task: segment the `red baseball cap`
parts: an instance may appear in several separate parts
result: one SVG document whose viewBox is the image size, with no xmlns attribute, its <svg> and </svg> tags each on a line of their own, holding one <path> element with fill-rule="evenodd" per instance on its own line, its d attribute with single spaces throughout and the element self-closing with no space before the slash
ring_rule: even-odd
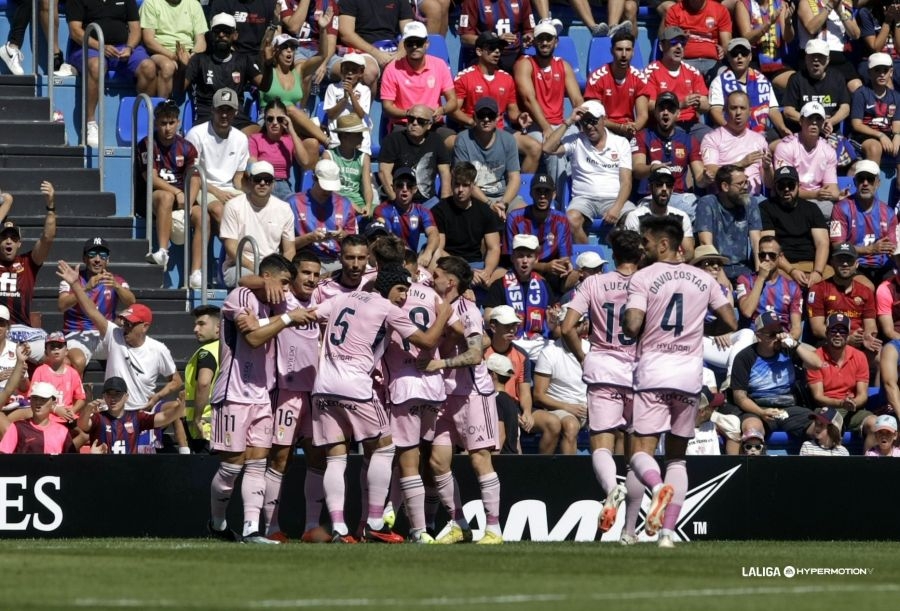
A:
<svg viewBox="0 0 900 611">
<path fill-rule="evenodd" d="M 120 314 L 122 318 L 132 323 L 144 323 L 151 324 L 153 318 L 152 311 L 146 305 L 135 303 Z"/>
</svg>

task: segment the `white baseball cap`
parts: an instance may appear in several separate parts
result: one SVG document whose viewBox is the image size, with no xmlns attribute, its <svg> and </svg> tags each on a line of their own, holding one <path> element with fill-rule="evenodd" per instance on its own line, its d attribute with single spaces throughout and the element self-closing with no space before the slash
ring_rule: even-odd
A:
<svg viewBox="0 0 900 611">
<path fill-rule="evenodd" d="M 218 26 L 226 26 L 235 29 L 237 28 L 236 21 L 233 15 L 223 12 L 215 15 L 212 19 L 210 25 L 210 29 L 214 29 Z"/>
<path fill-rule="evenodd" d="M 58 391 L 54 385 L 48 382 L 33 382 L 29 392 L 29 396 L 33 396 L 45 398 L 56 398 L 58 394 Z"/>
<path fill-rule="evenodd" d="M 820 116 L 824 118 L 827 116 L 824 108 L 822 104 L 816 101 L 810 101 L 803 105 L 800 111 L 800 115 L 807 118 L 816 115 Z"/>
<path fill-rule="evenodd" d="M 521 249 L 526 249 L 534 251 L 538 250 L 539 246 L 539 241 L 536 236 L 528 234 L 518 234 L 513 237 L 512 250 Z"/>
<path fill-rule="evenodd" d="M 249 172 L 250 176 L 264 175 L 268 175 L 274 178 L 275 172 L 272 164 L 266 161 L 257 161 L 251 165 Z"/>
<path fill-rule="evenodd" d="M 348 62 L 364 67 L 366 66 L 366 61 L 363 55 L 358 53 L 349 53 L 343 56 L 340 63 Z"/>
<path fill-rule="evenodd" d="M 510 376 L 515 375 L 515 370 L 510 359 L 503 355 L 496 353 L 492 353 L 486 360 L 486 365 L 489 370 L 499 375 Z"/>
<path fill-rule="evenodd" d="M 599 255 L 599 254 L 593 251 L 585 251 L 576 258 L 576 266 L 580 269 L 596 269 L 608 262 Z"/>
<path fill-rule="evenodd" d="M 428 39 L 428 32 L 425 24 L 417 21 L 411 21 L 405 25 L 403 29 L 402 40 L 405 40 L 411 38 Z"/>
<path fill-rule="evenodd" d="M 868 61 L 868 68 L 871 69 L 880 66 L 889 67 L 893 67 L 893 61 L 890 55 L 881 52 L 870 54 Z"/>
<path fill-rule="evenodd" d="M 559 36 L 555 26 L 549 21 L 546 20 L 541 22 L 534 28 L 533 33 L 533 37 L 536 38 L 541 35 L 548 34 L 555 38 Z"/>
<path fill-rule="evenodd" d="M 880 168 L 874 161 L 868 160 L 859 160 L 854 166 L 854 174 L 863 174 L 861 173 L 869 174 L 876 177 L 880 177 Z"/>
<path fill-rule="evenodd" d="M 606 116 L 606 112 L 605 108 L 601 102 L 591 99 L 593 100 L 586 100 L 581 107 L 586 113 L 598 118 L 604 117 Z"/>
<path fill-rule="evenodd" d="M 490 317 L 490 321 L 495 321 L 501 324 L 507 325 L 510 324 L 519 323 L 520 320 L 514 309 L 510 306 L 506 305 L 501 305 L 493 308 Z"/>
<path fill-rule="evenodd" d="M 327 191 L 335 192 L 340 190 L 341 186 L 340 179 L 340 171 L 339 167 L 333 160 L 327 159 L 322 159 L 315 165 L 315 176 L 321 188 Z"/>
<path fill-rule="evenodd" d="M 810 55 L 817 54 L 826 56 L 826 57 L 830 55 L 830 49 L 826 41 L 819 39 L 810 39 L 805 46 L 805 54 Z"/>
</svg>

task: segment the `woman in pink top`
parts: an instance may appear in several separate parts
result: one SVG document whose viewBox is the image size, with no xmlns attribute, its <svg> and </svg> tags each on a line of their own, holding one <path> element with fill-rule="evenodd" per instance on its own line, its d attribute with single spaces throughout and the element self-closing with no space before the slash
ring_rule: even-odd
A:
<svg viewBox="0 0 900 611">
<path fill-rule="evenodd" d="M 275 175 L 274 196 L 284 201 L 295 192 L 291 182 L 291 172 L 294 161 L 304 168 L 312 166 L 310 157 L 287 114 L 285 105 L 277 97 L 267 104 L 264 117 L 265 125 L 262 132 L 249 136 L 249 167 L 257 161 L 267 161 L 274 167 Z"/>
</svg>

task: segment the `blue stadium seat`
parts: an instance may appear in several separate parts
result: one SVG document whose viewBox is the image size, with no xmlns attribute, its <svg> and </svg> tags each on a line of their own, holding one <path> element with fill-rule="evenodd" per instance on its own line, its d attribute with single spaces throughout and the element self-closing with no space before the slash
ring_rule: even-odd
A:
<svg viewBox="0 0 900 611">
<path fill-rule="evenodd" d="M 127 147 L 132 145 L 132 118 L 133 108 L 137 98 L 133 96 L 129 97 L 122 97 L 119 105 L 116 132 L 119 146 Z M 138 113 L 137 138 L 139 141 L 146 137 L 150 126 L 152 122 L 151 117 L 147 117 L 146 109 L 142 108 Z M 163 100 L 163 98 L 151 98 L 152 107 L 155 108 L 157 104 Z"/>
<path fill-rule="evenodd" d="M 186 98 L 183 109 L 182 122 L 181 129 L 182 133 L 186 135 L 189 130 L 193 127 L 193 104 L 191 96 L 186 96 Z"/>
<path fill-rule="evenodd" d="M 429 45 L 427 50 L 427 54 L 440 59 L 449 65 L 454 77 L 456 74 L 456 69 L 454 65 L 450 60 L 449 49 L 445 37 L 439 34 L 428 34 Z"/>
<path fill-rule="evenodd" d="M 613 61 L 613 56 L 611 48 L 611 40 L 607 37 L 597 37 L 592 39 L 589 50 L 587 74 L 588 76 L 595 70 L 603 65 Z M 631 65 L 641 71 L 645 66 L 642 52 L 640 46 L 635 45 Z"/>
<path fill-rule="evenodd" d="M 586 79 L 585 72 L 582 68 L 578 56 L 577 49 L 573 40 L 567 36 L 559 36 L 558 43 L 555 53 L 556 56 L 565 60 L 571 65 L 580 89 L 584 90 L 586 83 Z"/>
<path fill-rule="evenodd" d="M 523 198 L 526 202 L 530 202 L 530 192 L 531 184 L 534 174 L 530 173 L 521 172 L 520 175 L 521 182 L 520 187 L 518 191 L 518 195 Z"/>
<path fill-rule="evenodd" d="M 852 193 L 855 191 L 855 185 L 852 177 L 848 176 L 838 176 L 838 187 L 840 192 L 846 190 Z"/>
</svg>

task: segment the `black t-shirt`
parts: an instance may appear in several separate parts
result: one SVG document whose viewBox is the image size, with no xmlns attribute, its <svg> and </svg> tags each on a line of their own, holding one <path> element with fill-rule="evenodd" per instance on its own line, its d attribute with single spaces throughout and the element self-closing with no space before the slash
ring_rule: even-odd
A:
<svg viewBox="0 0 900 611">
<path fill-rule="evenodd" d="M 782 100 L 783 107 L 792 107 L 798 111 L 809 101 L 818 101 L 824 108 L 828 117 L 832 116 L 842 104 L 850 104 L 850 96 L 844 77 L 836 70 L 826 71 L 825 77 L 818 81 L 813 81 L 804 70 L 791 76 L 788 82 L 785 94 Z M 794 132 L 799 132 L 799 124 L 785 119 L 787 127 Z"/>
<path fill-rule="evenodd" d="M 210 120 L 212 109 L 212 98 L 217 90 L 227 87 L 235 90 L 239 98 L 253 85 L 253 80 L 259 75 L 258 58 L 234 53 L 226 61 L 219 61 L 209 52 L 194 54 L 186 67 L 185 78 L 189 83 L 189 92 L 193 100 L 194 114 L 194 125 Z M 240 108 L 234 123 L 235 127 L 249 125 L 250 119 Z"/>
<path fill-rule="evenodd" d="M 436 195 L 435 190 L 435 183 L 438 165 L 450 165 L 450 155 L 441 138 L 437 133 L 433 132 L 428 133 L 422 143 L 417 145 L 411 142 L 405 130 L 393 132 L 382 140 L 379 156 L 379 163 L 392 163 L 395 170 L 402 167 L 409 167 L 415 172 L 418 190 L 414 200 L 418 202 L 424 202 Z"/>
<path fill-rule="evenodd" d="M 91 23 L 97 23 L 103 32 L 105 44 L 114 45 L 125 45 L 128 40 L 129 29 L 128 22 L 139 22 L 140 19 L 136 0 L 115 0 L 109 3 L 102 0 L 68 0 L 66 4 L 67 22 L 81 22 L 85 28 Z M 92 34 L 91 38 L 97 38 Z"/>
<path fill-rule="evenodd" d="M 340 14 L 356 18 L 355 31 L 362 39 L 371 44 L 383 40 L 396 39 L 401 33 L 399 22 L 403 20 L 414 20 L 414 14 L 409 0 L 340 0 Z"/>
<path fill-rule="evenodd" d="M 815 246 L 810 229 L 826 229 L 826 221 L 820 209 L 816 204 L 804 199 L 799 199 L 796 208 L 788 209 L 771 200 L 764 201 L 760 206 L 760 213 L 763 231 L 773 230 L 786 259 L 792 263 L 800 261 L 815 261 Z"/>
<path fill-rule="evenodd" d="M 210 15 L 224 13 L 234 16 L 237 26 L 238 37 L 235 43 L 235 50 L 240 54 L 248 54 L 258 57 L 260 52 L 260 46 L 269 24 L 274 22 L 276 1 L 272 0 L 213 0 Z"/>
<path fill-rule="evenodd" d="M 449 254 L 461 257 L 468 262 L 480 262 L 484 260 L 484 256 L 482 252 L 482 242 L 485 235 L 491 233 L 499 234 L 501 230 L 499 217 L 484 203 L 473 201 L 469 208 L 463 209 L 454 204 L 452 197 L 442 200 L 431 210 L 440 233 L 445 234 L 445 249 Z"/>
</svg>

